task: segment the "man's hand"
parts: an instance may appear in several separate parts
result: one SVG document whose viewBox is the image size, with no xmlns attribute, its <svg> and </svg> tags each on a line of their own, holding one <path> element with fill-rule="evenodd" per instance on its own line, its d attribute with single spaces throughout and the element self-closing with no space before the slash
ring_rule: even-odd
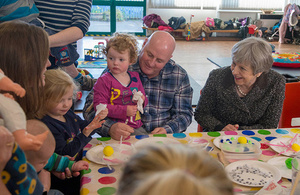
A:
<svg viewBox="0 0 300 195">
<path fill-rule="evenodd" d="M 134 132 L 134 129 L 131 127 L 123 123 L 117 123 L 113 124 L 110 128 L 109 132 L 108 132 L 111 137 L 115 140 L 120 140 L 120 139 L 122 135 L 123 139 L 129 136 L 130 136 L 130 134 Z"/>
<path fill-rule="evenodd" d="M 159 128 L 155 128 L 151 133 L 152 134 L 167 134 L 167 131 L 162 127 L 157 127 Z"/>
</svg>

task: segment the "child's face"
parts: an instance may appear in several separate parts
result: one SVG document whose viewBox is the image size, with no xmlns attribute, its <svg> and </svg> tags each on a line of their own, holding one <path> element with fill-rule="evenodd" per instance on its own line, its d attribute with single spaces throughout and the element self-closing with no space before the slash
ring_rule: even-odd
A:
<svg viewBox="0 0 300 195">
<path fill-rule="evenodd" d="M 36 170 L 36 172 L 38 172 L 42 170 L 46 165 L 48 163 L 48 159 L 52 156 L 51 155 L 47 158 L 43 159 L 36 159 L 31 161 L 33 162 L 29 162 Z"/>
<path fill-rule="evenodd" d="M 111 48 L 108 50 L 107 59 L 107 64 L 109 69 L 111 73 L 115 75 L 116 74 L 126 73 L 130 64 L 129 49 L 126 50 L 122 53 L 120 53 L 113 48 Z"/>
<path fill-rule="evenodd" d="M 60 100 L 56 105 L 56 106 L 51 107 L 48 111 L 48 115 L 49 115 L 55 118 L 56 117 L 62 116 L 65 115 L 72 106 L 73 91 L 73 87 L 71 87 L 71 88 L 67 90 L 66 94 L 64 95 L 63 96 Z"/>
<path fill-rule="evenodd" d="M 51 157 L 54 151 L 54 145 L 53 147 L 51 146 L 47 146 L 47 150 L 43 152 L 40 152 L 40 154 L 34 158 L 30 159 L 28 159 L 28 161 L 36 170 L 36 172 L 38 172 L 42 170 L 48 162 L 49 158 Z"/>
</svg>

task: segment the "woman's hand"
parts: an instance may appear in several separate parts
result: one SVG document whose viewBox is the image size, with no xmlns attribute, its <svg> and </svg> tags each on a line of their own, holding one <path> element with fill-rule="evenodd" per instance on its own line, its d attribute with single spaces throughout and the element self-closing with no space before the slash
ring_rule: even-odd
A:
<svg viewBox="0 0 300 195">
<path fill-rule="evenodd" d="M 237 131 L 239 127 L 239 125 L 238 124 L 232 125 L 233 124 L 229 124 L 223 128 L 222 131 Z"/>
</svg>

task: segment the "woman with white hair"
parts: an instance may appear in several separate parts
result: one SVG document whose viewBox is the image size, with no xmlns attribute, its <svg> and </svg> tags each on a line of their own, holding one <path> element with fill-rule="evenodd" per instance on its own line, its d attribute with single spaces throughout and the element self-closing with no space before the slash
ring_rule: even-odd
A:
<svg viewBox="0 0 300 195">
<path fill-rule="evenodd" d="M 195 120 L 202 126 L 204 131 L 232 131 L 248 129 L 277 128 L 281 113 L 285 92 L 285 78 L 281 75 L 271 69 L 273 62 L 272 53 L 272 49 L 269 43 L 260 38 L 250 37 L 235 44 L 232 49 L 232 63 L 230 67 L 219 68 L 211 72 L 202 91 L 195 113 Z"/>
</svg>

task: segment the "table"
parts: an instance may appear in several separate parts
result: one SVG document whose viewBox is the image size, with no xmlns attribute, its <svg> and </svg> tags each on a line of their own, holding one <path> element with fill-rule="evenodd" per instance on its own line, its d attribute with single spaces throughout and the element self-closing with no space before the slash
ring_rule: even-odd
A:
<svg viewBox="0 0 300 195">
<path fill-rule="evenodd" d="M 300 129 L 296 128 L 290 129 L 278 129 L 256 130 L 243 130 L 236 132 L 232 131 L 222 132 L 210 132 L 184 133 L 167 134 L 151 135 L 143 135 L 131 136 L 127 138 L 123 141 L 123 144 L 130 145 L 136 143 L 138 140 L 153 136 L 156 137 L 166 137 L 178 140 L 183 144 L 187 144 L 190 139 L 198 139 L 199 143 L 209 143 L 207 150 L 211 150 L 210 155 L 218 160 L 217 154 L 221 151 L 213 145 L 213 139 L 220 136 L 229 135 L 237 135 L 241 136 L 250 137 L 260 142 L 261 144 L 262 154 L 259 159 L 265 162 L 274 157 L 277 157 L 277 153 L 271 149 L 268 145 L 265 144 L 278 137 L 289 137 L 291 138 L 300 133 Z M 112 171 L 106 166 L 97 164 L 89 161 L 85 156 L 87 150 L 94 146 L 103 142 L 108 144 L 120 142 L 113 140 L 109 137 L 103 137 L 101 138 L 93 139 L 84 149 L 84 155 L 83 159 L 89 162 L 89 171 L 82 171 L 81 185 L 81 189 L 80 191 L 81 195 L 102 194 L 115 194 L 117 190 L 118 181 L 122 169 L 122 165 L 112 166 Z M 245 187 L 234 183 L 234 188 L 235 192 L 244 191 L 258 190 L 261 188 L 257 188 Z M 285 186 L 289 188 L 291 187 L 291 183 L 288 179 L 282 178 L 279 185 Z"/>
<path fill-rule="evenodd" d="M 219 67 L 223 67 L 230 66 L 232 63 L 232 58 L 230 57 L 214 57 L 216 58 L 211 57 L 206 59 L 208 60 Z M 288 68 L 272 66 L 272 68 L 271 69 L 276 71 L 281 74 L 286 74 L 290 75 L 294 77 L 296 77 L 300 76 L 300 68 Z"/>
</svg>

